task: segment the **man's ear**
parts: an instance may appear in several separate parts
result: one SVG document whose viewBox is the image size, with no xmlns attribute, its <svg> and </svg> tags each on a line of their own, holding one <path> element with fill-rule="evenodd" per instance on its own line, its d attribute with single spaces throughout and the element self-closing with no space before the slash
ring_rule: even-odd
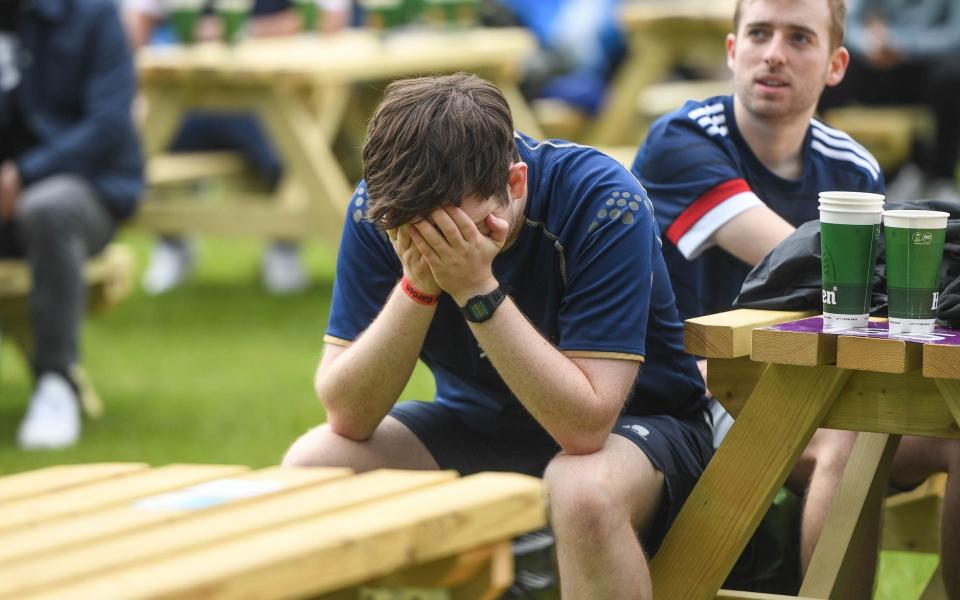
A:
<svg viewBox="0 0 960 600">
<path fill-rule="evenodd" d="M 508 174 L 508 188 L 510 199 L 517 199 L 525 197 L 527 188 L 527 179 L 528 167 L 526 163 L 522 162 L 516 162 L 510 166 Z"/>
<path fill-rule="evenodd" d="M 727 66 L 732 72 L 734 69 L 734 64 L 736 49 L 736 36 L 732 33 L 728 33 L 725 39 L 725 43 L 727 59 Z"/>
<path fill-rule="evenodd" d="M 829 62 L 826 80 L 826 85 L 831 87 L 839 84 L 844 78 L 850 59 L 849 51 L 845 47 L 840 46 L 833 51 Z"/>
</svg>

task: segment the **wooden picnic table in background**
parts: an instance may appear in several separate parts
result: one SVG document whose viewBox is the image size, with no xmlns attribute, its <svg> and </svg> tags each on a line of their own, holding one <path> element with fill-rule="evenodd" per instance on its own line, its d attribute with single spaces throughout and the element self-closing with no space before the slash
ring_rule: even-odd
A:
<svg viewBox="0 0 960 600">
<path fill-rule="evenodd" d="M 877 506 L 885 493 L 888 469 L 900 435 L 917 435 L 960 440 L 960 330 L 922 339 L 887 336 L 875 330 L 846 335 L 818 332 L 815 322 L 773 326 L 807 316 L 803 313 L 741 310 L 686 321 L 685 334 L 687 351 L 708 358 L 708 388 L 736 420 L 672 527 L 651 566 L 657 598 L 693 600 L 749 598 L 771 600 L 782 596 L 717 592 L 813 433 L 819 426 L 860 432 L 801 589 L 801 598 L 850 598 L 843 588 L 850 553 L 873 551 L 858 545 L 857 526 L 863 519 L 877 519 L 862 508 Z"/>
<path fill-rule="evenodd" d="M 451 471 L 426 472 L 383 470 L 354 476 L 348 469 L 296 469 L 270 468 L 254 471 L 238 466 L 182 464 L 153 468 L 143 464 L 106 463 L 50 467 L 0 478 L 0 598 L 64 598 L 105 600 L 111 598 L 265 598 L 316 597 L 340 600 L 389 588 L 444 588 L 463 599 L 494 599 L 513 582 L 511 538 L 545 526 L 545 501 L 541 479 L 509 473 L 484 473 L 461 478 Z"/>
<path fill-rule="evenodd" d="M 164 154 L 183 116 L 193 109 L 253 111 L 261 118 L 284 163 L 284 176 L 275 194 L 251 194 L 220 205 L 198 202 L 194 198 L 144 202 L 135 223 L 160 233 L 203 232 L 268 236 L 283 239 L 298 239 L 319 235 L 337 244 L 352 186 L 334 152 L 333 141 L 344 120 L 356 84 L 381 83 L 402 77 L 463 71 L 474 72 L 496 83 L 510 102 L 517 128 L 536 136 L 540 131 L 517 86 L 522 63 L 537 44 L 530 32 L 519 28 L 479 28 L 456 31 L 411 31 L 381 35 L 367 30 L 350 30 L 338 34 L 245 40 L 232 47 L 213 42 L 186 47 L 146 47 L 138 53 L 137 63 L 147 110 L 143 131 L 148 158 L 148 174 L 154 184 L 203 174 L 203 162 Z"/>
<path fill-rule="evenodd" d="M 639 146 L 641 132 L 638 126 L 638 97 L 647 86 L 664 80 L 674 66 L 686 62 L 711 65 L 723 65 L 725 58 L 723 40 L 732 27 L 735 1 L 731 0 L 634 0 L 623 3 L 620 12 L 620 20 L 628 39 L 627 55 L 611 83 L 604 106 L 586 136 L 588 144 L 604 146 L 629 145 Z M 679 108 L 685 98 L 670 108 Z"/>
</svg>

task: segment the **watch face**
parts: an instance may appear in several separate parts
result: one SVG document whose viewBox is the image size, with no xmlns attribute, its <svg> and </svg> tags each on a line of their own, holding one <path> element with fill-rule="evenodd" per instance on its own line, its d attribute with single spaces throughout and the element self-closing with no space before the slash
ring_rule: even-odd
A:
<svg viewBox="0 0 960 600">
<path fill-rule="evenodd" d="M 478 320 L 484 320 L 489 317 L 491 313 L 484 298 L 476 298 L 467 305 L 466 309 L 469 311 L 472 318 Z"/>
</svg>

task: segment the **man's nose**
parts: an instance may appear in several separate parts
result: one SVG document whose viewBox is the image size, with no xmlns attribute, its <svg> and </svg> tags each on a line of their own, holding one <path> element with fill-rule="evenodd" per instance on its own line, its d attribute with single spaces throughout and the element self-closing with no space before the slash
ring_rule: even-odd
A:
<svg viewBox="0 0 960 600">
<path fill-rule="evenodd" d="M 778 66 L 784 64 L 786 59 L 785 46 L 786 41 L 783 35 L 779 33 L 775 33 L 771 39 L 769 44 L 766 49 L 764 56 L 764 62 L 770 66 Z"/>
</svg>

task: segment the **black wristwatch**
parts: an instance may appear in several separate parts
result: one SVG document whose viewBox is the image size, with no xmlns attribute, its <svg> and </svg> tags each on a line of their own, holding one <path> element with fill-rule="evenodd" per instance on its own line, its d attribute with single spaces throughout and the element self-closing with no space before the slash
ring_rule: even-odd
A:
<svg viewBox="0 0 960 600">
<path fill-rule="evenodd" d="M 502 303 L 507 295 L 501 286 L 499 286 L 488 294 L 478 295 L 469 299 L 464 306 L 459 308 L 469 322 L 480 323 L 485 321 L 492 317 L 494 312 Z"/>
</svg>

